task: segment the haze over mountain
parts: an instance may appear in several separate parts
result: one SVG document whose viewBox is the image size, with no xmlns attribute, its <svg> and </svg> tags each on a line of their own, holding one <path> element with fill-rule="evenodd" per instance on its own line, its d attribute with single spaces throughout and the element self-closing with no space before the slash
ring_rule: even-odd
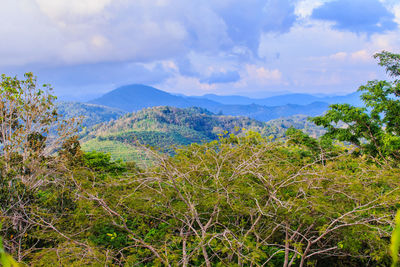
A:
<svg viewBox="0 0 400 267">
<path fill-rule="evenodd" d="M 353 93 L 341 96 L 318 96 L 310 94 L 302 94 L 298 93 L 284 94 L 269 97 L 265 98 L 252 98 L 236 95 L 232 95 L 224 96 L 212 94 L 207 94 L 200 97 L 202 98 L 212 100 L 218 102 L 222 104 L 237 104 L 244 105 L 255 104 L 269 106 L 276 106 L 290 104 L 306 105 L 310 104 L 314 102 L 324 102 L 329 104 L 342 103 L 347 103 L 358 106 L 361 104 L 360 97 L 359 99 L 360 94 L 358 91 Z"/>
<path fill-rule="evenodd" d="M 182 108 L 189 107 L 198 107 L 205 108 L 215 113 L 220 113 L 228 115 L 237 115 L 246 116 L 263 121 L 267 121 L 276 118 L 301 114 L 312 116 L 319 115 L 326 111 L 329 105 L 333 103 L 348 103 L 358 105 L 358 92 L 343 96 L 331 96 L 321 97 L 308 94 L 287 94 L 260 99 L 255 99 L 242 96 L 228 96 L 206 95 L 199 97 L 192 97 L 181 95 L 174 95 L 152 87 L 138 84 L 120 87 L 96 99 L 89 102 L 92 103 L 115 108 L 129 112 L 137 111 L 145 108 L 159 106 L 170 106 Z"/>
</svg>

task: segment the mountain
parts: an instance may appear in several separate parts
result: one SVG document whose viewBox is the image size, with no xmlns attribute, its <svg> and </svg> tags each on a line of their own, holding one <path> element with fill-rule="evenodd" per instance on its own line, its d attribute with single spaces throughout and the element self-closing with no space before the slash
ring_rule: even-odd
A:
<svg viewBox="0 0 400 267">
<path fill-rule="evenodd" d="M 242 96 L 234 95 L 223 96 L 212 94 L 207 94 L 200 97 L 200 98 L 207 99 L 223 104 L 232 105 L 245 105 L 254 104 L 268 106 L 277 106 L 291 104 L 303 105 L 307 105 L 316 102 L 324 102 L 329 104 L 342 103 L 348 103 L 359 107 L 362 103 L 360 100 L 360 92 L 355 92 L 350 94 L 342 96 L 320 96 L 309 94 L 286 94 L 264 98 L 256 99 L 258 98 L 250 98 Z"/>
<path fill-rule="evenodd" d="M 246 116 L 257 120 L 266 122 L 270 120 L 282 117 L 292 116 L 297 114 L 301 114 L 309 116 L 314 116 L 319 115 L 325 112 L 328 108 L 329 104 L 321 102 L 316 102 L 306 105 L 301 105 L 289 104 L 281 106 L 264 106 L 255 104 L 245 105 L 222 105 L 215 109 L 209 109 L 216 113 L 223 114 L 227 114 L 237 116 Z"/>
<path fill-rule="evenodd" d="M 120 87 L 94 100 L 90 101 L 90 103 L 102 105 L 117 108 L 129 112 L 137 111 L 145 108 L 157 106 L 171 106 L 184 108 L 187 107 L 197 106 L 207 108 L 215 108 L 221 104 L 211 100 L 199 98 L 185 97 L 171 94 L 152 87 L 138 84 L 137 84 Z"/>
<path fill-rule="evenodd" d="M 83 117 L 82 123 L 82 127 L 88 127 L 104 122 L 116 119 L 127 112 L 114 108 L 93 104 L 74 102 L 57 102 L 56 107 L 59 113 L 63 117 L 68 118 L 79 117 Z"/>
</svg>

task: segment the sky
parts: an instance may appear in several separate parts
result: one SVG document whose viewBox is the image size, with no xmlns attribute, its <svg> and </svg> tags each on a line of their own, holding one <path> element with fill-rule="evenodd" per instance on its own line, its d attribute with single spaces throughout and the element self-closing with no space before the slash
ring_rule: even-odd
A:
<svg viewBox="0 0 400 267">
<path fill-rule="evenodd" d="M 383 69 L 376 64 L 373 54 L 385 50 L 400 54 L 400 0 L 0 0 L 0 73 L 21 77 L 26 72 L 33 72 L 38 78 L 39 83 L 50 83 L 58 96 L 81 100 L 99 95 L 123 85 L 138 83 L 149 85 L 169 92 L 190 95 L 216 94 L 225 95 L 238 94 L 255 97 L 263 97 L 279 92 L 297 92 L 325 94 L 341 94 L 350 93 L 369 80 L 387 78 Z"/>
</svg>

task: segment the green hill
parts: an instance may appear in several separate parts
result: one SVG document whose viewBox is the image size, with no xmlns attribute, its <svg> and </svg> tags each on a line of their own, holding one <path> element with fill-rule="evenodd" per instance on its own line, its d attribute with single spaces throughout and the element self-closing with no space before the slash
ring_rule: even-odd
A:
<svg viewBox="0 0 400 267">
<path fill-rule="evenodd" d="M 266 136 L 272 136 L 277 137 L 284 136 L 285 131 L 291 126 L 305 131 L 315 136 L 319 136 L 323 133 L 323 129 L 307 121 L 307 116 L 295 116 L 287 118 L 273 120 L 267 123 L 244 117 L 220 115 L 216 115 L 202 108 L 181 108 L 161 106 L 159 107 L 147 108 L 137 112 L 126 114 L 118 119 L 97 125 L 88 131 L 82 133 L 82 148 L 87 151 L 95 150 L 110 153 L 114 159 L 121 159 L 126 161 L 139 160 L 144 157 L 142 145 L 147 145 L 167 153 L 172 153 L 176 147 L 197 143 L 207 142 L 218 139 L 219 135 L 223 135 L 231 133 L 241 134 L 245 131 L 251 130 L 259 132 Z"/>
<path fill-rule="evenodd" d="M 170 153 L 178 146 L 211 141 L 217 139 L 219 134 L 230 133 L 240 134 L 245 129 L 249 129 L 261 131 L 265 124 L 245 117 L 223 116 L 216 115 L 204 109 L 198 108 L 189 108 L 183 109 L 179 108 L 162 106 L 158 107 L 144 109 L 135 113 L 126 114 L 117 120 L 111 121 L 107 123 L 100 124 L 92 128 L 90 132 L 84 133 L 82 140 L 82 146 L 84 150 L 94 150 L 106 152 L 110 152 L 115 159 L 131 160 L 138 157 L 138 148 L 140 151 L 140 144 L 148 145 L 152 147 L 160 149 L 165 152 Z M 111 150 L 112 145 L 124 148 Z M 127 155 L 126 150 L 132 150 L 132 155 Z"/>
</svg>

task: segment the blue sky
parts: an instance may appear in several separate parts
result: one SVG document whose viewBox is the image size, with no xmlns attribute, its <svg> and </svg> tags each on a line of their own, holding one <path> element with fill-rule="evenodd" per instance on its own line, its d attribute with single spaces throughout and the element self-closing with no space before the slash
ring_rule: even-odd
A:
<svg viewBox="0 0 400 267">
<path fill-rule="evenodd" d="M 136 83 L 151 85 L 166 91 L 191 95 L 200 95 L 209 93 L 224 94 L 238 94 L 261 97 L 277 91 L 320 93 L 341 93 L 352 92 L 369 80 L 386 78 L 384 71 L 378 67 L 372 56 L 376 52 L 384 50 L 400 53 L 400 1 L 396 0 L 191 0 L 3 0 L 0 12 L 0 73 L 16 76 L 31 70 L 38 76 L 40 82 L 52 84 L 57 94 L 86 99 L 113 89 L 121 85 Z"/>
</svg>

